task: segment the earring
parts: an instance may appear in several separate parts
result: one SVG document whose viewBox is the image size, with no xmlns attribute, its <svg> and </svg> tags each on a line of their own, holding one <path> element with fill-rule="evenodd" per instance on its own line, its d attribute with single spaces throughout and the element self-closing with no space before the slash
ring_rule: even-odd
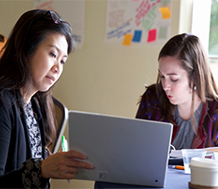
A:
<svg viewBox="0 0 218 189">
<path fill-rule="evenodd" d="M 197 88 L 195 85 L 193 89 L 196 90 Z"/>
</svg>

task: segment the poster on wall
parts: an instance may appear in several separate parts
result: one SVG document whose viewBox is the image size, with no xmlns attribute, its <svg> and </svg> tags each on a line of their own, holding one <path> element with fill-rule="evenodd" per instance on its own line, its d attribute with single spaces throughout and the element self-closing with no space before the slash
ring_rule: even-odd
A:
<svg viewBox="0 0 218 189">
<path fill-rule="evenodd" d="M 84 42 L 84 32 L 85 12 L 85 0 L 73 1 L 68 1 L 70 0 L 64 1 L 66 0 L 62 1 L 52 0 L 54 1 L 48 0 L 34 0 L 34 8 L 36 9 L 40 9 L 51 10 L 56 12 L 61 16 L 62 20 L 66 20 L 71 26 L 73 30 L 73 37 L 77 43 L 77 48 L 80 49 L 81 49 Z"/>
<path fill-rule="evenodd" d="M 106 32 L 105 43 L 111 43 L 120 44 L 126 46 L 131 46 L 137 44 L 145 45 L 156 44 L 161 45 L 169 39 L 171 30 L 171 18 L 172 4 L 171 0 L 117 0 L 107 0 L 107 7 L 106 28 Z"/>
</svg>

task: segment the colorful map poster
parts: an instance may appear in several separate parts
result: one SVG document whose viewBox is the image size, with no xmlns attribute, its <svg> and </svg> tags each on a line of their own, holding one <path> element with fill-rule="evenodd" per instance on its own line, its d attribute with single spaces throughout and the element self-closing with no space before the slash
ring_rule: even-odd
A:
<svg viewBox="0 0 218 189">
<path fill-rule="evenodd" d="M 113 43 L 120 44 L 126 46 L 137 44 L 147 45 L 152 44 L 163 44 L 169 39 L 171 30 L 171 9 L 172 5 L 171 0 L 107 0 L 107 9 L 106 28 L 106 32 L 105 43 Z"/>
<path fill-rule="evenodd" d="M 85 12 L 85 0 L 73 1 L 62 1 L 52 0 L 54 1 L 48 0 L 34 0 L 34 8 L 39 9 L 51 10 L 55 11 L 60 15 L 62 19 L 67 21 L 72 27 L 73 31 L 73 37 L 77 43 L 77 48 L 80 49 L 81 49 L 84 42 L 84 32 Z"/>
</svg>

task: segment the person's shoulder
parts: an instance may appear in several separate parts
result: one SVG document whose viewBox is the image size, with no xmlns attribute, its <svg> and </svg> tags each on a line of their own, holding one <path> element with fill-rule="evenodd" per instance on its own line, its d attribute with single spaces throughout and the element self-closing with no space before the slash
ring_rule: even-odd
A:
<svg viewBox="0 0 218 189">
<path fill-rule="evenodd" d="M 15 98 L 15 92 L 11 90 L 5 88 L 1 86 L 0 87 L 0 102 L 4 104 L 5 103 L 14 102 Z"/>
<path fill-rule="evenodd" d="M 151 94 L 153 94 L 151 95 L 156 94 L 156 84 L 152 84 L 150 85 L 145 87 L 146 89 L 144 95 L 147 95 Z"/>
<path fill-rule="evenodd" d="M 146 87 L 148 91 L 149 90 L 154 91 L 155 93 L 156 89 L 156 84 L 152 84 Z"/>
<path fill-rule="evenodd" d="M 151 85 L 144 87 L 146 88 L 144 93 L 141 97 L 141 101 L 144 101 L 149 99 L 153 101 L 154 99 L 154 102 L 157 98 L 156 89 L 156 84 L 151 84 Z"/>
<path fill-rule="evenodd" d="M 213 115 L 214 115 L 218 114 L 218 100 L 214 100 L 216 99 L 212 100 L 208 100 L 206 101 L 208 102 L 204 103 L 204 107 L 205 107 L 208 114 L 212 116 Z"/>
<path fill-rule="evenodd" d="M 218 98 L 217 100 L 213 99 L 214 100 L 209 99 L 211 100 L 207 100 L 206 103 L 208 107 L 215 106 L 213 105 L 218 106 Z"/>
</svg>

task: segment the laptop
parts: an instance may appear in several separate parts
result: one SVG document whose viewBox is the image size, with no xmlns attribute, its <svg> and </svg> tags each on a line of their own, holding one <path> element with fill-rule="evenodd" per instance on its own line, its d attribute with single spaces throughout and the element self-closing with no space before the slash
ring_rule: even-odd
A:
<svg viewBox="0 0 218 189">
<path fill-rule="evenodd" d="M 95 167 L 93 170 L 79 169 L 77 174 L 75 175 L 75 179 L 89 180 L 96 181 L 123 184 L 138 185 L 143 186 L 164 187 L 165 183 L 172 130 L 173 124 L 168 123 L 139 119 L 128 118 L 109 115 L 105 115 L 94 113 L 75 111 L 70 110 L 69 113 L 69 146 L 70 150 L 75 150 L 84 153 L 87 157 L 86 161 L 90 163 Z"/>
</svg>

